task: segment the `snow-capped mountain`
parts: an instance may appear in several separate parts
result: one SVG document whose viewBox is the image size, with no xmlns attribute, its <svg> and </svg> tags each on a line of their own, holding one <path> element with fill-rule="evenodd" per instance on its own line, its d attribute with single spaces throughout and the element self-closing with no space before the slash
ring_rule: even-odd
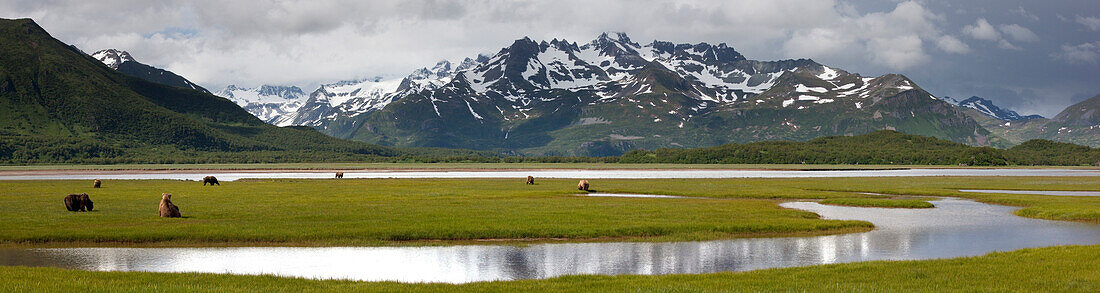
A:
<svg viewBox="0 0 1100 293">
<path fill-rule="evenodd" d="M 94 53 L 90 56 L 102 62 L 107 66 L 113 69 L 117 70 L 120 64 L 124 62 L 136 62 L 130 55 L 128 52 L 116 50 L 117 49 L 106 49 Z"/>
<path fill-rule="evenodd" d="M 130 76 L 139 78 L 153 82 L 167 85 L 192 89 L 210 93 L 206 89 L 172 72 L 147 65 L 136 61 L 128 52 L 115 49 L 106 49 L 91 54 L 92 57 L 102 62 L 109 67 Z"/>
<path fill-rule="evenodd" d="M 279 126 L 287 126 L 294 125 L 286 120 L 301 107 L 306 97 L 305 93 L 297 86 L 279 86 L 265 85 L 255 88 L 245 88 L 229 85 L 224 89 L 214 94 L 229 99 L 265 122 Z"/>
<path fill-rule="evenodd" d="M 1034 119 L 1044 117 L 1037 115 L 1029 115 L 1027 116 L 1021 115 L 1014 111 L 1008 109 L 1004 109 L 994 105 L 992 101 L 975 96 L 973 96 L 965 100 L 957 102 L 957 105 L 961 107 L 973 109 L 981 113 L 994 118 L 1005 121 L 1012 121 Z"/>
<path fill-rule="evenodd" d="M 542 155 L 610 155 L 637 148 L 714 146 L 722 143 L 767 140 L 804 140 L 826 135 L 859 134 L 882 129 L 895 129 L 979 145 L 992 144 L 983 128 L 957 108 L 928 93 L 904 76 L 892 74 L 868 78 L 806 59 L 767 61 L 750 60 L 726 44 L 677 44 L 655 40 L 643 46 L 622 33 L 601 35 L 591 42 L 579 43 L 566 40 L 537 41 L 523 37 L 492 55 L 466 59 L 457 66 L 445 60 L 401 78 L 375 78 L 326 84 L 314 91 L 298 110 L 282 120 L 289 125 L 308 125 L 334 136 L 388 145 L 469 148 Z"/>
</svg>

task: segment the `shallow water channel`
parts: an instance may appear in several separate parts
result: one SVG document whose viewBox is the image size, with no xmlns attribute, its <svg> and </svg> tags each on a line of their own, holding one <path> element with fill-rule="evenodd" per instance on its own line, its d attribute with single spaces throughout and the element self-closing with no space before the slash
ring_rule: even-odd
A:
<svg viewBox="0 0 1100 293">
<path fill-rule="evenodd" d="M 697 170 L 518 170 L 496 171 L 412 171 L 390 170 L 368 171 L 344 171 L 344 178 L 524 178 L 529 175 L 538 178 L 632 179 L 653 179 L 716 178 L 820 178 L 843 177 L 956 176 L 1100 176 L 1100 170 L 1075 169 L 896 169 L 892 170 Z M 232 181 L 244 178 L 266 179 L 275 178 L 334 178 L 334 172 L 270 172 L 258 171 L 250 172 L 228 171 L 186 171 L 174 172 L 152 171 L 88 171 L 70 173 L 50 174 L 0 175 L 0 180 L 31 180 L 156 179 L 201 180 L 204 176 L 213 175 L 222 181 Z"/>
<path fill-rule="evenodd" d="M 864 220 L 875 224 L 876 229 L 870 232 L 828 236 L 721 240 L 717 241 L 653 243 L 635 242 L 538 244 L 522 247 L 502 245 L 466 245 L 435 247 L 289 247 L 193 248 L 86 248 L 0 249 L 0 265 L 44 266 L 101 271 L 202 272 L 241 274 L 269 274 L 292 277 L 381 281 L 460 283 L 493 280 L 533 279 L 578 274 L 690 274 L 876 260 L 903 260 L 960 257 L 1032 247 L 1074 244 L 1100 244 L 1100 225 L 1021 218 L 1010 213 L 1017 208 L 984 204 L 962 199 L 940 199 L 932 202 L 937 206 L 931 209 L 891 209 L 829 206 L 811 202 L 790 202 L 781 206 L 815 212 L 828 219 Z"/>
</svg>

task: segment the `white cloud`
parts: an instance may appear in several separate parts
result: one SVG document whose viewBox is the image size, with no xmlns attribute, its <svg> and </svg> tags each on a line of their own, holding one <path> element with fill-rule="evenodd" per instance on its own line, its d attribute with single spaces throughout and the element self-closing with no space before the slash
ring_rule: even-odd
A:
<svg viewBox="0 0 1100 293">
<path fill-rule="evenodd" d="M 1003 24 L 996 27 L 992 26 L 985 18 L 980 18 L 972 25 L 968 25 L 963 28 L 963 33 L 975 39 L 994 42 L 998 48 L 1019 51 L 1024 49 L 1008 41 L 1008 39 L 1021 42 L 1035 42 L 1039 40 L 1038 36 L 1028 28 L 1015 24 Z"/>
<path fill-rule="evenodd" d="M 1002 25 L 998 26 L 1001 32 L 1010 38 L 1016 41 L 1027 42 L 1034 42 L 1039 40 L 1038 36 L 1033 32 L 1029 29 L 1019 25 L 1015 24 L 1010 24 L 1006 25 Z"/>
<path fill-rule="evenodd" d="M 1093 31 L 1100 31 L 1100 17 L 1094 16 L 1083 17 L 1078 15 L 1074 20 L 1076 22 L 1083 25 L 1089 29 Z"/>
<path fill-rule="evenodd" d="M 1010 10 L 1011 13 L 1018 15 L 1033 22 L 1038 21 L 1039 17 L 1023 8 L 1023 6 L 1018 6 L 1018 8 Z"/>
<path fill-rule="evenodd" d="M 925 41 L 938 44 L 944 36 L 936 25 L 943 18 L 931 12 L 916 2 L 909 1 L 898 3 L 893 10 L 886 12 L 874 12 L 861 15 L 855 13 L 854 9 L 841 7 L 844 12 L 831 22 L 824 22 L 814 27 L 793 30 L 790 38 L 783 43 L 783 51 L 789 56 L 795 56 L 831 59 L 835 60 L 850 59 L 854 56 L 864 56 L 862 61 L 869 61 L 873 64 L 894 70 L 907 69 L 927 61 L 929 57 L 922 46 Z M 965 44 L 957 42 L 943 45 L 954 52 L 962 52 L 968 50 Z M 864 52 L 858 54 L 852 52 Z"/>
<path fill-rule="evenodd" d="M 1019 51 L 1023 49 L 1011 43 L 1004 39 L 1002 39 L 997 42 L 997 47 L 1002 49 Z"/>
<path fill-rule="evenodd" d="M 1085 62 L 1085 63 L 1096 64 L 1100 59 L 1100 41 L 1096 41 L 1094 42 L 1084 43 L 1076 45 L 1064 44 L 1061 47 L 1061 51 L 1051 55 L 1051 57 L 1057 60 L 1061 60 L 1071 64 Z"/>
<path fill-rule="evenodd" d="M 945 52 L 959 54 L 964 54 L 970 52 L 970 48 L 967 44 L 952 36 L 948 35 L 945 35 L 936 40 L 937 48 Z"/>
<path fill-rule="evenodd" d="M 979 18 L 975 24 L 966 26 L 963 28 L 963 32 L 973 38 L 981 40 L 996 41 L 1001 39 L 1000 33 L 984 18 Z"/>
<path fill-rule="evenodd" d="M 889 38 L 876 38 L 869 41 L 868 48 L 872 56 L 872 60 L 877 63 L 886 65 L 892 68 L 907 68 L 924 62 L 929 58 L 922 50 L 922 42 L 921 38 L 915 35 L 908 35 Z"/>
</svg>

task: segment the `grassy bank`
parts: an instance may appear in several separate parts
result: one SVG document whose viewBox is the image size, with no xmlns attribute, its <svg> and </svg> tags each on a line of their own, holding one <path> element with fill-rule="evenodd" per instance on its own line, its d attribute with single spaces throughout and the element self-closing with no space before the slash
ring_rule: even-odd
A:
<svg viewBox="0 0 1100 293">
<path fill-rule="evenodd" d="M 40 165 L 0 166 L 0 171 L 70 170 L 335 170 L 430 170 L 467 169 L 490 170 L 513 169 L 585 169 L 596 170 L 619 169 L 755 169 L 778 170 L 864 170 L 914 168 L 929 168 L 930 166 L 853 165 L 839 164 L 835 165 L 787 164 L 637 164 L 615 163 L 271 163 L 261 164 L 123 164 L 101 165 Z M 938 167 L 962 168 L 957 166 L 935 166 Z"/>
<path fill-rule="evenodd" d="M 448 244 L 491 240 L 519 242 L 630 240 L 667 241 L 853 232 L 869 229 L 869 223 L 854 221 L 826 221 L 811 213 L 781 208 L 776 203 L 787 200 L 871 197 L 860 192 L 900 195 L 965 196 L 985 202 L 1021 206 L 1019 216 L 1100 223 L 1100 197 L 1081 197 L 961 193 L 956 189 L 1100 190 L 1100 178 L 1090 177 L 928 177 L 916 178 L 687 179 L 592 180 L 592 188 L 601 192 L 678 195 L 719 199 L 615 198 L 578 197 L 574 180 L 539 179 L 537 185 L 524 185 L 522 179 L 444 179 L 250 180 L 223 183 L 220 187 L 204 187 L 193 181 L 151 180 L 108 180 L 101 189 L 91 189 L 89 181 L 0 181 L 0 246 L 131 245 L 339 245 Z M 61 200 L 66 193 L 88 192 L 95 202 L 96 212 L 74 213 L 65 211 Z M 155 215 L 161 192 L 172 193 L 184 219 L 162 219 Z"/>
<path fill-rule="evenodd" d="M 813 213 L 780 208 L 771 200 L 749 199 L 744 200 L 601 198 L 576 196 L 575 180 L 539 180 L 537 185 L 524 185 L 521 180 L 483 179 L 367 179 L 363 180 L 253 180 L 225 183 L 217 187 L 205 187 L 193 181 L 141 180 L 106 181 L 101 189 L 91 189 L 89 181 L 50 181 L 0 182 L 0 244 L 134 243 L 188 245 L 378 245 L 405 242 L 500 240 L 529 241 L 593 240 L 693 240 L 743 237 L 839 233 L 867 230 L 871 225 L 865 222 L 821 220 Z M 62 202 L 63 195 L 74 192 L 89 192 L 97 211 L 82 213 L 65 212 Z M 185 217 L 181 219 L 158 218 L 156 213 L 161 192 L 174 193 L 173 200 Z"/>
<path fill-rule="evenodd" d="M 836 198 L 834 199 L 826 199 L 819 202 L 823 204 L 843 206 L 866 207 L 902 208 L 934 208 L 933 204 L 923 200 L 909 199 L 892 199 L 870 198 Z"/>
<path fill-rule="evenodd" d="M 1100 263 L 1100 246 L 1069 246 L 999 252 L 976 257 L 915 261 L 880 261 L 752 271 L 748 272 L 688 275 L 636 276 L 569 276 L 543 280 L 484 282 L 458 285 L 440 284 L 406 284 L 387 282 L 322 281 L 268 276 L 241 276 L 218 274 L 120 272 L 94 272 L 46 268 L 0 267 L 0 291 L 29 292 L 139 292 L 162 291 L 215 292 L 323 292 L 332 291 L 439 292 L 623 292 L 631 291 L 688 292 L 733 291 L 737 292 L 778 291 L 850 292 L 855 291 L 893 292 L 904 291 L 951 291 L 1094 292 L 1100 290 L 1100 274 L 1096 273 L 1095 263 Z"/>
<path fill-rule="evenodd" d="M 454 169 L 465 170 L 538 169 L 580 169 L 599 170 L 622 169 L 668 169 L 672 170 L 687 169 L 748 169 L 771 170 L 871 170 L 894 169 L 934 168 L 943 169 L 983 169 L 991 167 L 947 165 L 875 165 L 853 164 L 671 164 L 653 163 L 641 164 L 619 163 L 255 163 L 253 164 L 121 164 L 99 165 L 36 165 L 0 166 L 0 171 L 42 171 L 65 170 L 93 170 L 100 171 L 123 170 L 299 170 L 450 170 Z M 1095 166 L 999 166 L 995 168 L 1062 169 L 1100 169 Z"/>
</svg>

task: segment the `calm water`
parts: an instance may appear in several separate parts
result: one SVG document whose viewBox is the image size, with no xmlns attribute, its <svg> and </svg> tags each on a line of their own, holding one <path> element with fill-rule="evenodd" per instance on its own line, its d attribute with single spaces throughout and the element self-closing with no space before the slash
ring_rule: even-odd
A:
<svg viewBox="0 0 1100 293">
<path fill-rule="evenodd" d="M 958 190 L 964 192 L 987 193 L 1019 194 L 1047 195 L 1062 196 L 1100 196 L 1100 191 L 1054 191 L 1032 190 Z"/>
<path fill-rule="evenodd" d="M 867 220 L 878 227 L 872 232 L 816 237 L 766 238 L 695 242 L 651 243 L 599 243 L 543 244 L 520 247 L 492 245 L 470 245 L 439 247 L 334 247 L 312 248 L 277 247 L 237 248 L 71 248 L 49 249 L 0 249 L 0 265 L 42 266 L 109 271 L 197 272 L 244 274 L 260 274 L 327 279 L 388 280 L 407 282 L 463 282 L 544 278 L 575 274 L 657 274 L 704 273 L 862 261 L 944 258 L 979 255 L 989 252 L 1034 247 L 1073 244 L 1100 244 L 1100 225 L 1021 218 L 1010 214 L 1016 208 L 990 205 L 959 199 L 934 200 L 935 209 L 887 209 L 828 206 L 806 202 L 786 203 L 782 206 L 816 212 L 826 218 Z"/>
<path fill-rule="evenodd" d="M 391 171 L 345 172 L 345 178 L 524 178 L 529 175 L 538 178 L 634 179 L 669 178 L 810 178 L 833 177 L 887 177 L 910 176 L 1100 176 L 1100 170 L 1038 169 L 907 169 L 905 170 L 860 170 L 826 171 L 758 170 L 539 170 L 517 171 Z M 136 172 L 131 174 L 119 173 L 90 172 L 79 174 L 19 175 L 0 175 L 0 180 L 76 180 L 107 179 L 165 179 L 198 180 L 208 175 L 213 175 L 222 181 L 231 181 L 243 178 L 333 178 L 334 173 L 300 172 L 245 172 L 215 171 L 199 173 L 174 173 Z"/>
</svg>

